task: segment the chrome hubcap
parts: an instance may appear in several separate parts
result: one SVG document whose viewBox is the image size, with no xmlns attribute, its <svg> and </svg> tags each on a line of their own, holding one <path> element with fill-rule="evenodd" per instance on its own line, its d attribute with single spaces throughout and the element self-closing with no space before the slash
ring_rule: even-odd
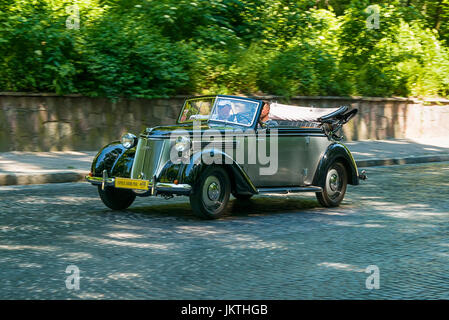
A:
<svg viewBox="0 0 449 320">
<path fill-rule="evenodd" d="M 328 171 L 326 187 L 327 188 L 327 192 L 330 198 L 334 198 L 339 196 L 341 189 L 341 181 L 339 173 L 336 169 L 332 169 Z"/>
<path fill-rule="evenodd" d="M 213 176 L 209 176 L 206 180 L 204 184 L 202 193 L 203 195 L 203 201 L 206 206 L 211 208 L 218 207 L 221 205 L 222 201 L 222 190 L 220 181 L 217 177 Z"/>
<path fill-rule="evenodd" d="M 219 199 L 220 191 L 220 186 L 216 182 L 212 182 L 208 187 L 208 195 L 209 199 L 213 201 L 217 201 Z"/>
<path fill-rule="evenodd" d="M 330 183 L 330 187 L 332 191 L 336 191 L 338 188 L 338 174 L 334 173 L 333 173 L 330 178 L 329 185 Z"/>
</svg>

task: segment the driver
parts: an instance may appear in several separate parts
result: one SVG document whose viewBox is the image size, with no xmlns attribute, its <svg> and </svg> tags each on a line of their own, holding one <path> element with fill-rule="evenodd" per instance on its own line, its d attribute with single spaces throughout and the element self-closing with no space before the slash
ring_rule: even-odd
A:
<svg viewBox="0 0 449 320">
<path fill-rule="evenodd" d="M 263 102 L 263 106 L 260 114 L 259 121 L 258 121 L 260 126 L 266 125 L 277 126 L 278 126 L 278 123 L 270 118 L 270 102 L 265 100 Z"/>
<path fill-rule="evenodd" d="M 269 120 L 270 104 L 268 101 L 263 101 L 264 104 L 259 118 L 259 122 L 262 123 L 263 123 Z"/>
<path fill-rule="evenodd" d="M 218 119 L 232 122 L 236 122 L 236 117 L 232 109 L 232 108 L 231 104 L 227 103 L 222 106 L 219 107 L 218 112 Z"/>
</svg>

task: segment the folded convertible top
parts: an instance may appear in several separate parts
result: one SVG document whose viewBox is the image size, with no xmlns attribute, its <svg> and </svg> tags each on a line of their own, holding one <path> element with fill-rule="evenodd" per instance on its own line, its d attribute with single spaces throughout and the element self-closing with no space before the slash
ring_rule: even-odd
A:
<svg viewBox="0 0 449 320">
<path fill-rule="evenodd" d="M 319 122 L 330 119 L 343 113 L 349 109 L 345 106 L 336 108 L 319 108 L 305 107 L 275 103 L 271 103 L 270 108 L 269 119 L 275 120 L 296 121 L 300 121 Z"/>
</svg>

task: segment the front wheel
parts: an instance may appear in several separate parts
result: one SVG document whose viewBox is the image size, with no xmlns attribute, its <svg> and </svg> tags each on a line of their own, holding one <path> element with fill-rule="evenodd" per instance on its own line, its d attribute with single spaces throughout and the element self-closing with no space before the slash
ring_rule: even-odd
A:
<svg viewBox="0 0 449 320">
<path fill-rule="evenodd" d="M 225 170 L 221 167 L 211 166 L 204 171 L 190 196 L 190 200 L 191 206 L 195 214 L 201 218 L 206 219 L 216 219 L 223 215 L 229 200 L 231 187 L 230 180 Z"/>
<path fill-rule="evenodd" d="M 325 184 L 322 192 L 317 192 L 316 196 L 320 204 L 325 207 L 336 207 L 340 204 L 344 197 L 347 187 L 347 174 L 345 166 L 340 162 L 335 162 L 328 168 L 326 176 Z"/>
<path fill-rule="evenodd" d="M 123 210 L 127 208 L 135 201 L 136 195 L 130 190 L 123 189 L 119 189 L 112 187 L 106 187 L 103 191 L 101 187 L 102 186 L 98 186 L 98 192 L 102 201 L 105 205 L 111 209 L 116 210 Z"/>
</svg>

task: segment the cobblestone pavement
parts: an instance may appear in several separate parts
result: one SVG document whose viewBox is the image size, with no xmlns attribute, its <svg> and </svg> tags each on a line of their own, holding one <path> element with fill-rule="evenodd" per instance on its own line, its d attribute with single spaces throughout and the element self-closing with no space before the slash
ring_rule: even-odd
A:
<svg viewBox="0 0 449 320">
<path fill-rule="evenodd" d="M 370 168 L 368 181 L 359 186 L 351 186 L 341 207 L 329 209 L 319 207 L 313 194 L 289 196 L 260 196 L 245 204 L 236 200 L 231 201 L 230 215 L 219 221 L 202 221 L 194 217 L 185 198 L 181 197 L 169 200 L 146 198 L 139 198 L 130 209 L 122 212 L 112 212 L 106 209 L 98 198 L 95 188 L 85 183 L 75 183 L 0 187 L 0 299 L 118 299 L 357 299 L 435 299 L 449 299 L 449 163 L 430 164 Z M 67 265 L 77 265 L 80 270 L 80 290 L 68 290 L 65 285 Z M 365 282 L 369 274 L 364 271 L 371 264 L 380 268 L 380 289 L 366 290 Z"/>
</svg>

